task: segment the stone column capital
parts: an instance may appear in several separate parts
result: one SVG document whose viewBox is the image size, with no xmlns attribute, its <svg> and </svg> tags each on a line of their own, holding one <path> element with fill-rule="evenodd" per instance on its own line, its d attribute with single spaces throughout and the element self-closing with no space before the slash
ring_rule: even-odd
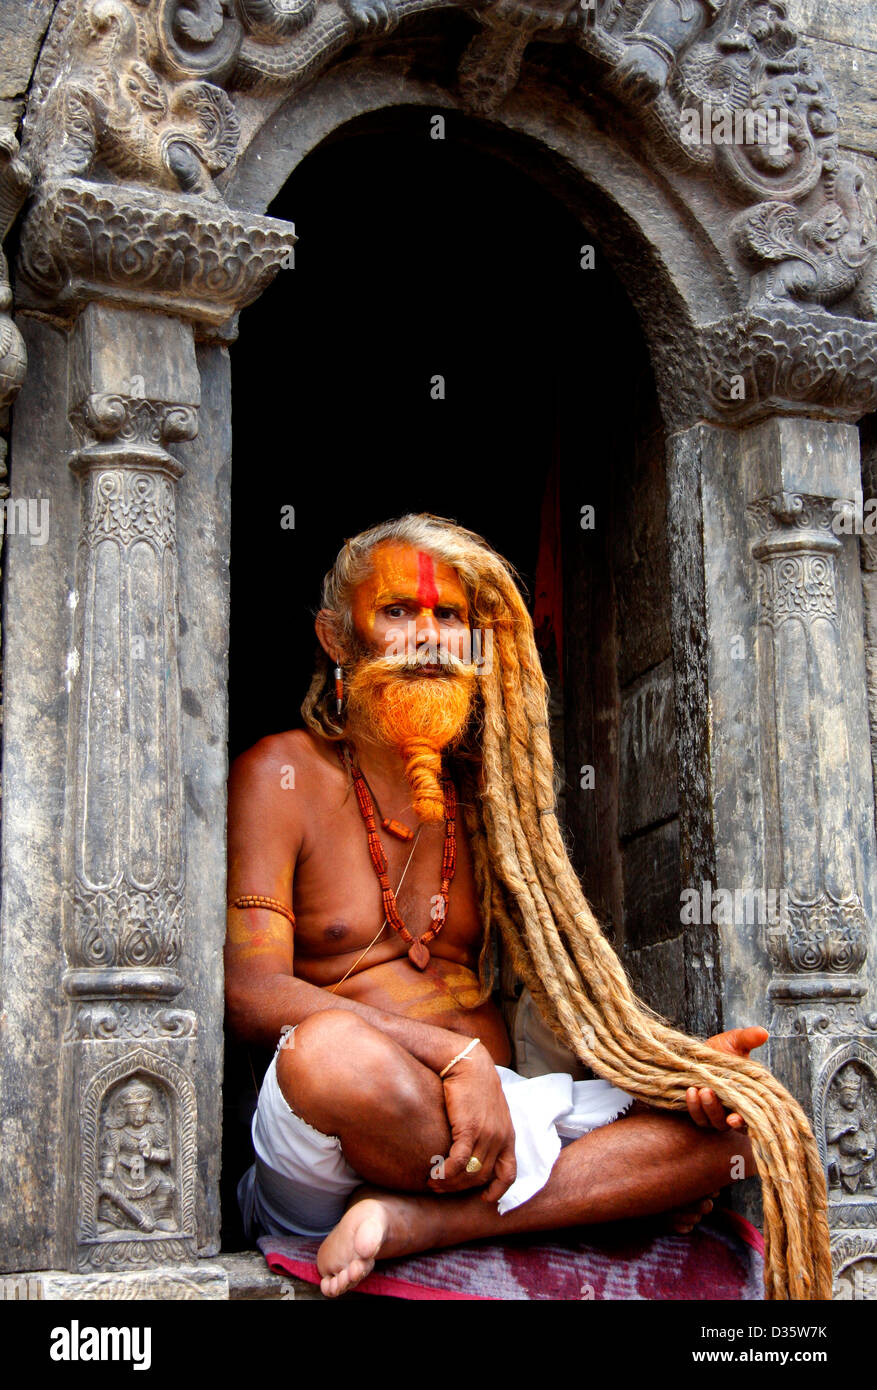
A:
<svg viewBox="0 0 877 1390">
<path fill-rule="evenodd" d="M 818 496 L 811 494 L 781 492 L 751 503 L 746 510 L 757 531 L 759 538 L 753 548 L 753 554 L 760 559 L 775 553 L 812 549 L 833 553 L 840 548 L 841 542 L 835 523 L 846 507 L 852 505 L 846 497 Z"/>
</svg>

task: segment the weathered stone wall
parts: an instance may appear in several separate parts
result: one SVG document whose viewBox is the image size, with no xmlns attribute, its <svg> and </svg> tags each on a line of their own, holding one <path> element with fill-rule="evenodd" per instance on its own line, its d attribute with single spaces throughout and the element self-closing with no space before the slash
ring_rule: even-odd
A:
<svg viewBox="0 0 877 1390">
<path fill-rule="evenodd" d="M 877 7 L 869 0 L 789 0 L 789 15 L 801 34 L 808 40 L 835 94 L 841 117 L 841 148 L 864 156 L 873 169 L 875 162 L 875 118 L 877 114 Z"/>
<path fill-rule="evenodd" d="M 572 469 L 565 487 L 564 510 L 568 520 L 564 564 L 566 649 L 566 822 L 574 861 L 599 917 L 621 950 L 638 990 L 656 1008 L 681 1024 L 687 1022 L 683 972 L 680 909 L 678 786 L 675 740 L 675 704 L 670 623 L 670 585 L 666 485 L 666 439 L 652 374 L 635 325 L 624 323 L 611 353 L 627 357 L 626 375 L 598 393 L 604 425 L 593 434 L 602 442 L 596 454 L 587 451 L 585 469 Z M 593 530 L 582 528 L 579 508 L 586 502 L 594 506 Z M 602 467 L 603 440 L 612 466 Z"/>
<path fill-rule="evenodd" d="M 0 10 L 0 125 L 11 126 L 17 123 L 23 112 L 27 93 L 41 43 L 58 0 L 3 0 Z"/>
<path fill-rule="evenodd" d="M 674 685 L 670 623 L 670 583 L 666 517 L 666 438 L 651 380 L 645 373 L 636 378 L 634 400 L 636 427 L 633 454 L 619 481 L 619 494 L 625 501 L 615 539 L 619 704 L 619 806 L 618 829 L 622 862 L 625 960 L 637 988 L 652 1006 L 682 1026 L 686 1023 L 679 900 L 679 837 Z"/>
</svg>

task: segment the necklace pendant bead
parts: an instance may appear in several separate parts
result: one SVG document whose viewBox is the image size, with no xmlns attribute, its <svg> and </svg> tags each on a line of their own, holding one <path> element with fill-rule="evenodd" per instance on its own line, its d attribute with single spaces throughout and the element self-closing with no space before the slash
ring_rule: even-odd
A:
<svg viewBox="0 0 877 1390">
<path fill-rule="evenodd" d="M 382 821 L 382 827 L 390 834 L 403 841 L 411 841 L 414 837 L 414 832 L 406 826 L 395 819 L 385 817 Z"/>
<path fill-rule="evenodd" d="M 409 947 L 408 954 L 411 963 L 419 970 L 424 970 L 429 963 L 430 959 L 430 954 L 428 949 L 421 941 L 417 940 Z"/>
</svg>

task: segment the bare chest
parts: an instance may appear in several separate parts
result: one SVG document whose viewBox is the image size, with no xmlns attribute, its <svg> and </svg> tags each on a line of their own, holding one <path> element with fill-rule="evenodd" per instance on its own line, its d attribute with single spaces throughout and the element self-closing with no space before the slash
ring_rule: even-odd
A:
<svg viewBox="0 0 877 1390">
<path fill-rule="evenodd" d="M 365 947 L 378 933 L 385 918 L 381 889 L 369 847 L 365 826 L 355 802 L 351 797 L 341 808 L 317 817 L 305 849 L 297 862 L 293 886 L 293 899 L 296 916 L 295 952 L 297 958 L 339 956 Z M 400 916 L 415 939 L 434 925 L 434 911 L 440 889 L 445 832 L 443 824 L 422 826 L 415 845 L 381 832 L 390 883 L 394 890 Z M 456 823 L 457 866 L 451 887 L 446 921 L 432 949 L 434 953 L 463 961 L 476 954 L 482 937 L 470 847 L 459 815 Z M 404 942 L 386 926 L 376 949 L 381 957 L 405 953 Z"/>
</svg>

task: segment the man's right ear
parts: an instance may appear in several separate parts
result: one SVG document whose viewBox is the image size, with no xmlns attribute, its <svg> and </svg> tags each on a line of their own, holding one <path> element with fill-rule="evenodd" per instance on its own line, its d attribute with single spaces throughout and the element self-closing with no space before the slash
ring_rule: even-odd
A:
<svg viewBox="0 0 877 1390">
<path fill-rule="evenodd" d="M 345 649 L 337 634 L 336 614 L 330 610 L 322 609 L 318 613 L 315 620 L 315 629 L 318 640 L 335 665 L 343 665 L 345 661 Z"/>
</svg>

